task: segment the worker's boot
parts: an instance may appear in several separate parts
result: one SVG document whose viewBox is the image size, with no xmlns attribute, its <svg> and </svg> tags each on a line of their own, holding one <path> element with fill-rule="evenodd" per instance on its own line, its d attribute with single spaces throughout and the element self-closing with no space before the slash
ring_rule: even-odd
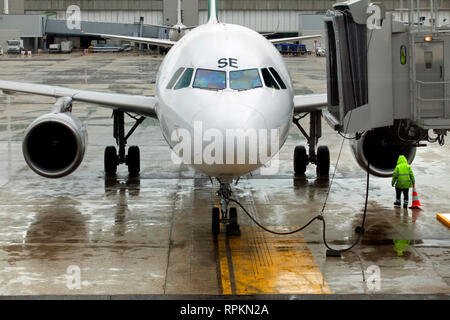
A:
<svg viewBox="0 0 450 320">
<path fill-rule="evenodd" d="M 399 207 L 401 206 L 401 204 L 400 200 L 396 200 L 394 203 L 394 206 Z"/>
<path fill-rule="evenodd" d="M 408 208 L 408 201 L 404 201 L 403 208 Z"/>
</svg>

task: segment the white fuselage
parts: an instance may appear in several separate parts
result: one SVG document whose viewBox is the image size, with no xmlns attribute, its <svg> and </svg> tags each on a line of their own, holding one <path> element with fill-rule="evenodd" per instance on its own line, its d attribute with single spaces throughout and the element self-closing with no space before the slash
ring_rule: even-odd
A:
<svg viewBox="0 0 450 320">
<path fill-rule="evenodd" d="M 293 114 L 293 95 L 292 82 L 287 68 L 282 57 L 273 45 L 262 36 L 252 30 L 241 26 L 221 23 L 208 23 L 192 30 L 173 46 L 162 63 L 156 80 L 156 95 L 159 102 L 156 110 L 163 136 L 173 150 L 180 141 L 173 138 L 180 129 L 190 132 L 194 138 L 194 125 L 201 123 L 203 132 L 212 129 L 226 137 L 226 131 L 230 129 L 278 131 L 279 142 L 276 150 L 269 148 L 270 158 L 278 153 L 286 140 Z M 212 177 L 239 177 L 255 170 L 266 164 L 267 160 L 254 163 L 197 163 L 193 151 L 190 164 L 196 169 Z M 227 88 L 222 90 L 213 90 L 193 88 L 197 68 L 212 70 L 227 71 Z M 257 69 L 261 77 L 262 87 L 241 91 L 230 89 L 230 71 Z M 193 68 L 194 72 L 189 86 L 180 90 L 167 89 L 167 85 L 179 68 Z M 271 67 L 275 68 L 288 88 L 277 90 L 264 85 L 261 69 Z M 208 142 L 201 141 L 201 150 L 208 146 Z M 224 147 L 229 141 L 225 138 L 223 142 Z M 245 152 L 249 152 L 247 145 Z"/>
</svg>

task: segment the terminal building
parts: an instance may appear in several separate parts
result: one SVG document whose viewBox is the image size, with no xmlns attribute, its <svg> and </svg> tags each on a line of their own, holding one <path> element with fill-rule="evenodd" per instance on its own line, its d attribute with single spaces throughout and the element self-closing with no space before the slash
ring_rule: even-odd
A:
<svg viewBox="0 0 450 320">
<path fill-rule="evenodd" d="M 76 5 L 80 8 L 84 31 L 94 33 L 111 33 L 123 35 L 154 37 L 164 37 L 164 33 L 156 26 L 173 25 L 177 22 L 177 0 L 15 0 L 0 0 L 0 10 L 3 14 L 0 18 L 0 44 L 4 45 L 6 40 L 20 37 L 24 42 L 24 46 L 28 49 L 44 48 L 56 38 L 63 38 L 72 37 L 76 46 L 86 46 L 89 41 L 83 41 L 83 35 L 66 28 L 67 9 L 72 5 Z M 336 1 L 328 0 L 249 0 L 245 1 L 235 0 L 218 0 L 219 17 L 223 22 L 243 25 L 261 33 L 275 33 L 281 36 L 290 36 L 316 34 L 323 31 L 324 25 L 321 19 Z M 183 23 L 188 26 L 194 26 L 206 22 L 207 16 L 207 0 L 182 0 L 182 11 Z M 407 10 L 410 0 L 384 0 L 376 2 L 381 4 L 386 12 L 392 12 L 394 16 L 407 21 L 408 17 Z M 437 24 L 441 26 L 450 25 L 450 0 L 435 0 L 439 13 Z M 429 1 L 423 1 L 421 14 L 424 25 L 428 24 L 431 16 L 429 9 Z M 6 11 L 10 17 L 5 16 Z"/>
</svg>

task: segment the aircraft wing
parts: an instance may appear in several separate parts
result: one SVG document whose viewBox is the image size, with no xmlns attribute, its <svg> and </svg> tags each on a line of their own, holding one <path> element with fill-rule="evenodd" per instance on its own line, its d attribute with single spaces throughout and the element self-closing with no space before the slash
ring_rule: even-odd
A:
<svg viewBox="0 0 450 320">
<path fill-rule="evenodd" d="M 312 112 L 324 109 L 327 107 L 327 93 L 323 94 L 316 94 L 298 95 L 294 96 L 294 112 L 295 114 Z"/>
<path fill-rule="evenodd" d="M 160 27 L 158 28 L 169 29 L 178 30 L 178 28 L 173 26 L 156 25 L 150 24 L 144 24 L 147 26 Z M 181 29 L 185 30 L 183 29 L 193 29 L 197 27 L 198 26 L 185 26 Z"/>
<path fill-rule="evenodd" d="M 6 81 L 0 80 L 0 90 L 4 90 L 4 93 L 19 92 L 55 97 L 71 97 L 73 101 L 77 101 L 97 104 L 107 108 L 121 110 L 121 111 L 135 113 L 143 116 L 156 118 L 156 111 L 157 99 L 153 97 L 134 95 L 100 92 L 76 89 L 55 86 Z"/>
<path fill-rule="evenodd" d="M 322 37 L 322 35 L 311 35 L 307 36 L 303 36 L 284 38 L 274 39 L 270 39 L 268 40 L 274 44 L 280 43 L 284 43 L 298 41 L 309 39 L 318 38 Z"/>
<path fill-rule="evenodd" d="M 165 39 L 151 38 L 138 37 L 124 36 L 105 34 L 83 33 L 86 35 L 97 36 L 101 37 L 128 41 L 141 43 L 154 45 L 166 47 L 171 47 L 176 44 L 176 42 Z"/>
</svg>

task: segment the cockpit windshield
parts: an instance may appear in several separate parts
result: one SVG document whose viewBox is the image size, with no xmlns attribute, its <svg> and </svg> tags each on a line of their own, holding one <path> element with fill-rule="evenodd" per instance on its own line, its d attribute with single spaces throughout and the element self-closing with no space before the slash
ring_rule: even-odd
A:
<svg viewBox="0 0 450 320">
<path fill-rule="evenodd" d="M 258 69 L 257 68 L 231 71 L 228 72 L 220 70 L 205 69 L 199 68 L 195 70 L 194 68 L 186 68 L 180 67 L 174 74 L 166 87 L 168 89 L 172 89 L 177 90 L 190 87 L 194 88 L 212 90 L 224 90 L 228 87 L 227 75 L 229 78 L 229 89 L 233 90 L 242 91 L 265 87 L 272 88 L 278 90 L 288 88 L 277 71 L 273 67 Z"/>
<path fill-rule="evenodd" d="M 194 69 L 192 68 L 187 68 L 176 85 L 174 89 L 177 90 L 189 87 L 192 77 Z"/>
<path fill-rule="evenodd" d="M 230 88 L 234 90 L 247 90 L 262 87 L 262 83 L 257 69 L 248 69 L 250 70 L 230 71 Z"/>
<path fill-rule="evenodd" d="M 193 87 L 196 88 L 214 90 L 224 90 L 226 87 L 226 71 L 220 71 L 204 69 L 197 69 L 194 81 Z"/>
</svg>

